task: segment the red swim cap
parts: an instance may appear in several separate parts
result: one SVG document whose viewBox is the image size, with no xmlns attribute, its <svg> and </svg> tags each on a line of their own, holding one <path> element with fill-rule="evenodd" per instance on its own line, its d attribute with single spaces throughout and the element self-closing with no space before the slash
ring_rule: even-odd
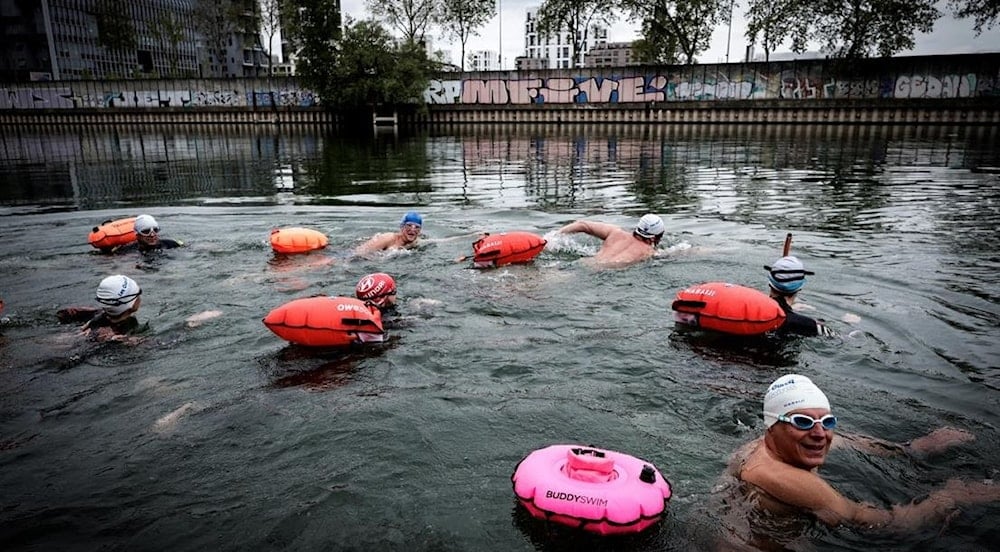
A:
<svg viewBox="0 0 1000 552">
<path fill-rule="evenodd" d="M 387 297 L 392 296 L 396 294 L 396 286 L 393 278 L 385 273 L 374 273 L 362 277 L 357 284 L 355 290 L 357 298 L 362 300 L 371 302 L 378 306 L 382 305 Z"/>
</svg>

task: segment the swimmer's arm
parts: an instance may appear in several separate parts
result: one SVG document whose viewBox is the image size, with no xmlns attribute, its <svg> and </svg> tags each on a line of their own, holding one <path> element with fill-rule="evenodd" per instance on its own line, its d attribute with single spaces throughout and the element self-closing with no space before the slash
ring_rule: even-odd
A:
<svg viewBox="0 0 1000 552">
<path fill-rule="evenodd" d="M 84 306 L 75 306 L 61 309 L 57 311 L 56 316 L 60 323 L 81 322 L 89 322 L 101 310 L 97 308 Z"/>
<path fill-rule="evenodd" d="M 907 443 L 897 443 L 859 434 L 845 433 L 839 433 L 834 437 L 833 446 L 838 448 L 847 447 L 866 452 L 886 456 L 907 453 L 922 456 L 928 456 L 942 452 L 955 446 L 975 441 L 975 436 L 969 432 L 961 429 L 946 427 L 942 427 Z"/>
<path fill-rule="evenodd" d="M 1000 485 L 993 485 L 991 481 L 967 482 L 955 479 L 949 481 L 944 487 L 932 492 L 923 500 L 893 506 L 887 509 L 847 499 L 815 473 L 785 465 L 769 470 L 756 470 L 751 474 L 743 473 L 743 479 L 755 485 L 782 502 L 811 511 L 822 522 L 830 526 L 847 525 L 870 529 L 882 529 L 900 533 L 910 531 L 924 525 L 945 521 L 954 513 L 957 506 L 1000 501 Z"/>
<path fill-rule="evenodd" d="M 613 232 L 619 228 L 611 224 L 588 221 L 576 221 L 565 226 L 559 229 L 559 233 L 574 233 L 583 232 L 604 240 Z"/>
<path fill-rule="evenodd" d="M 820 521 L 829 526 L 837 526 L 843 524 L 884 527 L 892 521 L 892 513 L 867 504 L 851 501 L 842 495 L 816 473 L 784 464 L 779 464 L 767 469 L 758 469 L 742 473 L 742 479 L 753 484 L 775 499 L 786 504 L 806 510 L 814 514 Z"/>
<path fill-rule="evenodd" d="M 387 249 L 395 242 L 396 234 L 392 233 L 381 233 L 374 236 L 364 243 L 355 249 L 355 254 L 360 255 Z"/>
</svg>

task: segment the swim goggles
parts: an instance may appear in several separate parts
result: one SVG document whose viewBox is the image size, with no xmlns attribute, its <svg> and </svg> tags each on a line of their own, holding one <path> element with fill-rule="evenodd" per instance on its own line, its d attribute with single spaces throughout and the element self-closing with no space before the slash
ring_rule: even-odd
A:
<svg viewBox="0 0 1000 552">
<path fill-rule="evenodd" d="M 410 229 L 421 230 L 421 225 L 414 223 L 410 222 L 406 222 L 401 225 L 401 228 Z"/>
<path fill-rule="evenodd" d="M 150 235 L 154 234 L 158 234 L 160 228 L 156 227 L 149 227 L 139 231 L 139 234 L 147 236 Z"/>
<path fill-rule="evenodd" d="M 117 297 L 106 298 L 96 297 L 97 302 L 107 306 L 115 306 L 126 305 L 140 296 L 142 292 L 141 287 L 138 292 Z"/>
<path fill-rule="evenodd" d="M 832 430 L 836 428 L 837 422 L 836 416 L 828 414 L 818 419 L 816 419 L 804 414 L 794 414 L 790 415 L 778 415 L 776 420 L 787 423 L 800 430 L 806 431 L 810 430 L 818 423 L 822 425 L 823 429 Z"/>
</svg>

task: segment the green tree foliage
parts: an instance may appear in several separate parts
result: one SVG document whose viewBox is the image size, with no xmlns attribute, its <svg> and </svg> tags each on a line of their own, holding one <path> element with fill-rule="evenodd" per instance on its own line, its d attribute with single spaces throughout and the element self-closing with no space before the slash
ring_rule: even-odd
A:
<svg viewBox="0 0 1000 552">
<path fill-rule="evenodd" d="M 356 22 L 350 21 L 345 25 L 343 38 L 338 47 L 331 82 L 327 83 L 321 96 L 325 103 L 346 107 L 369 106 L 373 108 L 386 105 L 419 104 L 433 68 L 424 48 L 413 42 L 404 42 L 399 46 L 385 27 L 375 20 L 363 20 Z"/>
<path fill-rule="evenodd" d="M 761 44 L 765 54 L 765 61 L 769 61 L 771 53 L 775 51 L 786 39 L 790 38 L 792 42 L 792 50 L 800 52 L 806 50 L 806 38 L 809 31 L 808 27 L 810 3 L 803 0 L 772 0 L 751 2 L 746 15 L 747 26 L 746 37 L 752 44 Z"/>
<path fill-rule="evenodd" d="M 936 0 L 820 0 L 813 3 L 810 9 L 797 11 L 802 25 L 808 24 L 811 28 L 810 39 L 820 43 L 820 49 L 833 57 L 853 59 L 875 56 L 888 57 L 900 51 L 914 48 L 916 32 L 931 33 L 934 23 L 942 14 L 935 8 Z M 794 43 L 792 47 L 804 47 Z"/>
<path fill-rule="evenodd" d="M 432 0 L 365 0 L 366 7 L 373 16 L 401 34 L 404 42 L 417 43 L 423 43 L 428 27 L 439 18 L 439 2 Z"/>
<path fill-rule="evenodd" d="M 572 39 L 571 44 L 572 50 L 570 58 L 574 60 L 576 66 L 582 66 L 582 56 L 584 52 L 592 25 L 608 25 L 617 18 L 614 9 L 616 4 L 611 0 L 545 0 L 537 11 L 537 29 L 540 35 L 557 36 L 561 32 L 570 31 Z"/>
<path fill-rule="evenodd" d="M 281 14 L 284 33 L 292 44 L 297 63 L 297 71 L 306 86 L 319 94 L 321 98 L 331 98 L 335 96 L 337 74 L 335 70 L 337 59 L 337 48 L 342 35 L 341 24 L 341 17 L 338 0 L 297 0 L 293 2 L 283 2 Z"/>
<path fill-rule="evenodd" d="M 670 64 L 680 62 L 691 64 L 696 62 L 696 56 L 708 49 L 713 31 L 718 25 L 729 23 L 731 0 L 622 0 L 622 6 L 632 17 L 636 21 L 641 21 L 643 36 L 636 51 L 639 60 L 648 63 Z"/>
<path fill-rule="evenodd" d="M 952 10 L 956 18 L 972 18 L 974 21 L 974 29 L 977 35 L 981 34 L 984 28 L 989 29 L 996 25 L 998 18 L 1000 18 L 1000 1 L 996 0 L 950 0 L 949 5 Z"/>
<path fill-rule="evenodd" d="M 472 36 L 478 36 L 478 29 L 484 26 L 490 19 L 496 15 L 496 7 L 495 0 L 443 0 L 440 6 L 439 21 L 447 34 L 460 42 L 462 71 L 465 71 L 465 50 L 468 39 Z"/>
<path fill-rule="evenodd" d="M 102 0 L 95 5 L 95 13 L 98 35 L 98 41 L 107 51 L 120 53 L 133 52 L 137 49 L 137 35 L 128 9 L 123 10 L 120 4 L 111 0 Z"/>
</svg>

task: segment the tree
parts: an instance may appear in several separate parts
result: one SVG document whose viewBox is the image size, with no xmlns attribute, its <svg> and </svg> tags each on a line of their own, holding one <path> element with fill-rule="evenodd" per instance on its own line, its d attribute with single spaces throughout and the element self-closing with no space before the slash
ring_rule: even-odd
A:
<svg viewBox="0 0 1000 552">
<path fill-rule="evenodd" d="M 273 57 L 272 46 L 275 36 L 280 29 L 281 21 L 281 0 L 260 0 L 260 15 L 259 19 L 260 27 L 260 32 L 256 34 L 260 37 L 262 34 L 267 40 L 267 46 L 261 45 L 262 49 L 267 53 L 268 59 L 268 66 L 267 73 L 270 77 L 273 73 Z"/>
<path fill-rule="evenodd" d="M 133 52 L 137 49 L 137 35 L 129 11 L 123 14 L 117 2 L 110 0 L 100 0 L 95 7 L 95 13 L 98 35 L 98 41 L 107 51 L 120 53 Z"/>
<path fill-rule="evenodd" d="M 297 71 L 307 88 L 312 89 L 323 99 L 336 97 L 337 85 L 335 67 L 337 60 L 337 51 L 342 35 L 339 0 L 296 0 L 296 2 L 283 2 L 281 16 L 284 32 L 294 48 L 294 55 L 297 59 Z"/>
<path fill-rule="evenodd" d="M 1000 3 L 996 0 L 950 0 L 949 4 L 956 18 L 974 18 L 974 26 L 977 36 L 981 34 L 984 27 L 988 29 L 996 25 L 998 18 L 1000 18 Z"/>
<path fill-rule="evenodd" d="M 769 1 L 751 1 L 746 14 L 747 26 L 746 37 L 752 44 L 756 44 L 759 40 L 765 54 L 765 61 L 769 61 L 770 53 L 774 52 L 788 37 L 792 38 L 792 51 L 805 51 L 806 46 L 805 42 L 808 31 L 808 12 L 810 4 L 801 0 L 771 0 Z"/>
<path fill-rule="evenodd" d="M 478 36 L 477 30 L 485 24 L 496 15 L 496 6 L 494 0 L 443 0 L 440 9 L 439 20 L 446 33 L 459 41 L 461 50 L 461 69 L 465 71 L 465 50 L 468 39 L 472 36 Z"/>
<path fill-rule="evenodd" d="M 680 61 L 689 64 L 695 63 L 698 54 L 708 49 L 713 31 L 719 24 L 728 23 L 730 16 L 730 0 L 622 0 L 622 6 L 634 19 L 642 22 L 643 38 L 637 51 L 640 60 L 649 63 L 673 63 Z"/>
<path fill-rule="evenodd" d="M 429 76 L 433 68 L 423 48 L 410 40 L 398 45 L 385 27 L 375 20 L 364 20 L 359 22 L 348 21 L 345 26 L 343 38 L 338 45 L 333 80 L 325 89 L 336 92 L 322 96 L 325 102 L 347 107 L 367 106 L 373 109 L 385 105 L 418 104 L 429 81 Z"/>
<path fill-rule="evenodd" d="M 178 69 L 180 57 L 180 45 L 185 39 L 184 33 L 186 26 L 182 24 L 180 17 L 176 14 L 171 12 L 161 12 L 153 21 L 148 24 L 148 30 L 152 38 L 158 42 L 166 54 L 171 76 L 176 76 Z"/>
<path fill-rule="evenodd" d="M 241 29 L 240 18 L 243 12 L 242 7 L 237 0 L 195 0 L 193 12 L 195 30 L 199 32 L 205 40 L 207 52 L 215 61 L 219 65 L 215 76 L 225 76 L 227 52 L 230 39 L 237 31 Z"/>
<path fill-rule="evenodd" d="M 366 6 L 373 16 L 401 34 L 404 42 L 423 43 L 427 29 L 438 17 L 439 9 L 439 4 L 433 0 L 365 0 Z"/>
<path fill-rule="evenodd" d="M 586 49 L 591 26 L 600 24 L 607 25 L 616 18 L 614 10 L 615 4 L 610 0 L 545 0 L 538 10 L 536 27 L 540 35 L 557 35 L 561 32 L 569 32 L 572 38 L 571 47 L 571 58 L 578 67 L 583 65 L 583 55 Z"/>
<path fill-rule="evenodd" d="M 912 49 L 915 43 L 914 38 L 916 32 L 929 33 L 933 28 L 934 22 L 942 15 L 935 7 L 936 0 L 821 0 L 813 3 L 809 10 L 800 10 L 797 14 L 800 25 L 808 25 L 811 29 L 811 38 L 820 44 L 820 50 L 839 58 L 855 59 L 873 56 L 887 57 L 903 50 Z"/>
</svg>

